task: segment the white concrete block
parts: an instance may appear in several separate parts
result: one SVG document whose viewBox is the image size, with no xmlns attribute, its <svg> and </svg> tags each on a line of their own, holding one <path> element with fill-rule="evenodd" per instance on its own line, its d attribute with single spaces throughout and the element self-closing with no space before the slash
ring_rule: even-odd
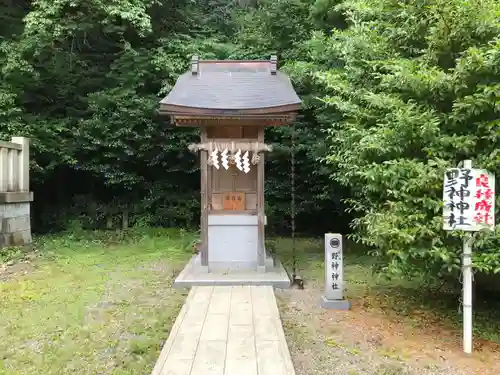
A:
<svg viewBox="0 0 500 375">
<path fill-rule="evenodd" d="M 30 215 L 30 203 L 9 203 L 5 204 L 0 204 L 0 218 L 11 218 Z"/>
<path fill-rule="evenodd" d="M 30 215 L 26 216 L 21 216 L 9 218 L 3 218 L 1 227 L 0 231 L 4 233 L 11 233 L 30 230 L 31 228 Z"/>
<path fill-rule="evenodd" d="M 0 246 L 20 246 L 32 243 L 31 230 L 27 230 L 25 231 L 20 231 L 12 233 L 0 234 Z"/>
</svg>

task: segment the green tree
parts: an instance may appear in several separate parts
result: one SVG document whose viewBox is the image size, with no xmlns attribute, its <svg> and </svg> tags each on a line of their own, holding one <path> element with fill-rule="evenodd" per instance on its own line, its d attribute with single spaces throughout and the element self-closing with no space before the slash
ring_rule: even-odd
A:
<svg viewBox="0 0 500 375">
<path fill-rule="evenodd" d="M 441 208 L 443 171 L 466 158 L 473 159 L 475 165 L 500 175 L 500 129 L 499 114 L 500 80 L 500 4 L 496 1 L 431 0 L 412 2 L 394 2 L 390 0 L 349 0 L 336 7 L 347 16 L 348 29 L 333 29 L 330 33 L 318 32 L 305 44 L 311 58 L 294 64 L 302 80 L 314 80 L 314 93 L 324 107 L 317 112 L 317 118 L 328 131 L 328 152 L 324 159 L 331 165 L 333 179 L 350 190 L 350 196 L 346 201 L 355 214 L 353 238 L 371 247 L 387 275 L 408 276 L 423 272 L 434 277 L 459 271 L 461 245 L 457 237 L 442 230 Z M 475 265 L 483 272 L 500 272 L 500 232 L 480 233 L 476 239 Z"/>
<path fill-rule="evenodd" d="M 5 37 L 1 42 L 2 78 L 0 90 L 1 121 L 0 136 L 21 135 L 32 137 L 33 151 L 33 184 L 36 194 L 41 196 L 58 195 L 58 205 L 43 204 L 44 199 L 35 200 L 36 212 L 46 220 L 49 215 L 74 206 L 71 196 L 77 193 L 88 196 L 79 206 L 69 210 L 68 215 L 74 215 L 84 208 L 87 213 L 96 207 L 93 203 L 106 206 L 139 205 L 142 212 L 162 211 L 149 220 L 154 224 L 172 225 L 192 223 L 196 204 L 196 157 L 186 152 L 187 144 L 195 139 L 196 131 L 170 131 L 165 120 L 155 115 L 158 98 L 172 86 L 177 76 L 187 68 L 190 54 L 199 53 L 214 58 L 227 56 L 227 47 L 218 40 L 214 22 L 203 23 L 205 13 L 214 9 L 205 7 L 200 10 L 190 1 L 180 2 L 126 1 L 110 4 L 100 1 L 41 1 L 26 3 L 24 10 L 10 4 L 6 13 L 12 20 L 12 26 L 2 32 Z M 181 202 L 192 209 L 182 212 L 178 209 Z M 173 195 L 169 190 L 188 193 Z M 64 214 L 59 213 L 62 221 L 68 221 Z"/>
</svg>

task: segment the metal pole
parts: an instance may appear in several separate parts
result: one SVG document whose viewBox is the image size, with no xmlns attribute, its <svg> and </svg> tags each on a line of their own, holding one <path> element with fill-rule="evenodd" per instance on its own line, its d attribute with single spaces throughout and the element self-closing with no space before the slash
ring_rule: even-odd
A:
<svg viewBox="0 0 500 375">
<path fill-rule="evenodd" d="M 471 233 L 467 233 L 463 241 L 463 261 L 462 265 L 463 285 L 463 349 L 465 353 L 470 354 L 472 351 L 472 242 L 473 238 Z M 471 160 L 465 160 L 463 164 L 463 169 L 472 169 L 472 164 Z"/>
</svg>

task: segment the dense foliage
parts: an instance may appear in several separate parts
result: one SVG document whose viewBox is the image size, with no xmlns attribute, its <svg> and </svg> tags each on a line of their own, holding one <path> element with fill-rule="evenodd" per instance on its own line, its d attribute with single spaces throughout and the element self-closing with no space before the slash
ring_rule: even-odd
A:
<svg viewBox="0 0 500 375">
<path fill-rule="evenodd" d="M 197 157 L 188 152 L 187 145 L 197 138 L 197 130 L 169 129 L 168 121 L 155 115 L 158 99 L 170 90 L 178 74 L 186 70 L 191 54 L 198 53 L 204 58 L 239 58 L 250 57 L 269 58 L 269 52 L 263 47 L 250 56 L 249 51 L 232 42 L 247 5 L 218 0 L 180 1 L 155 2 L 138 0 L 109 3 L 99 1 L 45 1 L 5 4 L 0 11 L 5 18 L 0 51 L 2 64 L 0 138 L 6 138 L 13 134 L 31 136 L 34 150 L 32 181 L 35 194 L 35 216 L 38 230 L 61 228 L 74 218 L 86 226 L 102 226 L 106 215 L 116 215 L 125 209 L 130 212 L 132 221 L 150 225 L 181 226 L 196 225 L 199 215 L 199 180 Z M 308 222 L 317 213 L 331 215 L 337 208 L 340 195 L 332 199 L 326 172 L 318 177 L 324 182 L 320 184 L 306 177 L 316 173 L 316 156 L 313 151 L 314 137 L 307 135 L 298 153 L 298 212 L 305 213 L 299 222 Z M 288 230 L 290 205 L 289 177 L 290 173 L 289 130 L 283 130 L 268 135 L 281 147 L 269 164 L 268 198 L 270 215 L 275 230 Z"/>
<path fill-rule="evenodd" d="M 354 238 L 371 247 L 386 271 L 394 275 L 403 276 L 424 270 L 435 276 L 459 269 L 461 246 L 456 233 L 448 234 L 442 230 L 442 185 L 444 168 L 455 166 L 464 159 L 472 159 L 475 166 L 485 168 L 500 176 L 500 3 L 494 0 L 486 1 L 441 0 L 398 2 L 390 0 L 352 0 L 335 7 L 346 16 L 349 27 L 344 30 L 334 30 L 330 33 L 318 32 L 306 44 L 311 59 L 295 64 L 318 86 L 314 90 L 324 107 L 316 112 L 328 136 L 329 150 L 324 159 L 332 166 L 334 180 L 351 189 L 347 204 L 356 213 Z M 500 272 L 500 232 L 479 233 L 475 242 L 475 264 L 480 270 Z"/>
<path fill-rule="evenodd" d="M 177 76 L 187 68 L 190 55 L 197 53 L 204 58 L 269 58 L 270 53 L 278 52 L 281 67 L 290 74 L 305 106 L 295 126 L 297 166 L 297 220 L 300 231 L 347 230 L 351 222 L 353 238 L 369 246 L 388 274 L 407 276 L 424 271 L 432 275 L 456 273 L 460 258 L 460 239 L 441 230 L 441 195 L 443 170 L 468 157 L 478 166 L 500 175 L 500 3 L 495 0 L 269 0 L 247 1 L 215 0 L 125 0 L 109 2 L 98 0 L 26 0 L 0 4 L 0 61 L 2 68 L 0 86 L 0 138 L 23 134 L 32 138 L 33 154 L 32 185 L 36 195 L 35 214 L 38 229 L 62 228 L 74 219 L 86 226 L 103 226 L 105 216 L 128 210 L 133 223 L 159 225 L 196 225 L 198 216 L 199 176 L 196 156 L 187 152 L 187 145 L 197 137 L 196 130 L 169 129 L 167 122 L 154 114 L 159 97 L 169 91 Z M 267 164 L 266 193 L 270 225 L 274 231 L 289 230 L 290 194 L 290 128 L 268 130 L 267 138 L 278 146 Z M 479 234 L 476 242 L 475 265 L 485 272 L 500 272 L 500 232 Z"/>
</svg>

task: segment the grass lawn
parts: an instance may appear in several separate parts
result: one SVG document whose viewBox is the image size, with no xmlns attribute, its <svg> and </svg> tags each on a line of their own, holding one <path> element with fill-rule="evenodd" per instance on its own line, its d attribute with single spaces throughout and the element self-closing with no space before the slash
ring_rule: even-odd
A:
<svg viewBox="0 0 500 375">
<path fill-rule="evenodd" d="M 371 273 L 372 258 L 366 256 L 354 245 L 347 246 L 345 257 L 346 296 L 354 306 L 348 313 L 321 309 L 318 304 L 324 288 L 324 246 L 321 238 L 316 240 L 308 239 L 297 239 L 298 272 L 306 281 L 305 290 L 290 290 L 277 293 L 284 326 L 298 375 L 330 374 L 333 367 L 336 375 L 373 375 L 476 374 L 481 375 L 497 373 L 500 369 L 500 305 L 498 298 L 487 301 L 477 300 L 474 309 L 474 353 L 470 358 L 462 354 L 461 343 L 462 317 L 458 310 L 458 295 L 424 291 L 418 282 L 388 281 Z M 291 270 L 291 239 L 274 239 L 269 242 L 287 268 Z"/>
<path fill-rule="evenodd" d="M 89 234 L 55 236 L 42 238 L 35 246 L 36 252 L 23 261 L 2 269 L 0 277 L 0 375 L 38 374 L 51 375 L 65 374 L 86 375 L 95 374 L 128 375 L 149 374 L 187 293 L 171 289 L 172 278 L 183 266 L 191 251 L 190 244 L 194 236 L 181 231 L 163 230 L 131 231 L 125 232 L 97 232 Z"/>
<path fill-rule="evenodd" d="M 176 230 L 147 229 L 121 232 L 82 232 L 42 238 L 34 245 L 34 252 L 23 254 L 0 249 L 0 375 L 47 374 L 86 374 L 133 375 L 149 374 L 187 293 L 171 289 L 172 279 L 181 270 L 191 253 L 194 234 Z M 353 246 L 347 247 L 345 275 L 347 284 L 347 296 L 354 306 L 348 313 L 320 309 L 319 302 L 323 287 L 323 240 L 301 239 L 297 242 L 299 274 L 306 279 L 306 289 L 277 291 L 285 331 L 298 375 L 431 375 L 492 374 L 500 371 L 500 306 L 492 301 L 477 303 L 475 308 L 474 335 L 475 349 L 472 357 L 465 357 L 461 352 L 461 316 L 458 312 L 457 296 L 430 293 L 422 290 L 418 283 L 388 282 L 371 273 L 371 260 Z M 273 239 L 268 242 L 287 268 L 291 268 L 291 241 L 287 239 Z M 7 262 L 6 255 L 17 258 L 16 262 Z"/>
</svg>

